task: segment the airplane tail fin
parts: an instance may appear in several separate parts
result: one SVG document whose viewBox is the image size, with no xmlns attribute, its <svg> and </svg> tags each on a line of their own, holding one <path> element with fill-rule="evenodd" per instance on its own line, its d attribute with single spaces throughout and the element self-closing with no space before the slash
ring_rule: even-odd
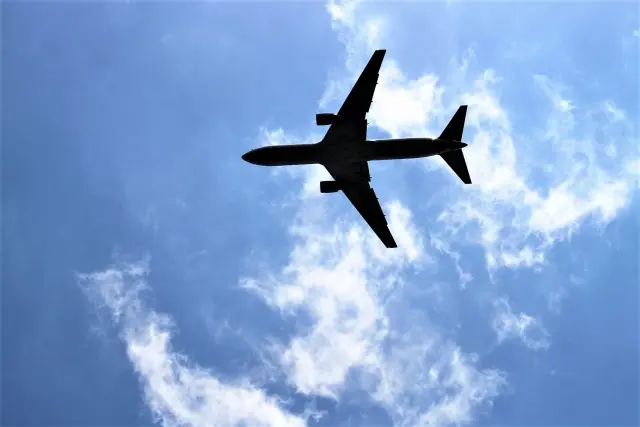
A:
<svg viewBox="0 0 640 427">
<path fill-rule="evenodd" d="M 467 105 L 461 105 L 453 116 L 448 124 L 444 130 L 441 134 L 438 139 L 453 141 L 462 141 L 462 137 L 463 133 L 466 116 L 467 109 Z"/>
<path fill-rule="evenodd" d="M 462 138 L 467 110 L 467 105 L 462 105 L 456 112 L 438 139 L 461 142 Z M 465 184 L 472 184 L 465 159 L 462 149 L 458 149 L 458 150 L 446 152 L 441 154 L 440 155 L 448 165 Z"/>
</svg>

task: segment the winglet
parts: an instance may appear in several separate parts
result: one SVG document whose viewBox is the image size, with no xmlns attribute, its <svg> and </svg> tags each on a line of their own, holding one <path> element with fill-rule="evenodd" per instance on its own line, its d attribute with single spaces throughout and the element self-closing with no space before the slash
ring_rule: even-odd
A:
<svg viewBox="0 0 640 427">
<path fill-rule="evenodd" d="M 364 69 L 363 73 L 368 70 L 372 68 L 376 70 L 376 74 L 378 73 L 384 59 L 386 53 L 386 49 L 379 49 L 375 50 Z"/>
</svg>

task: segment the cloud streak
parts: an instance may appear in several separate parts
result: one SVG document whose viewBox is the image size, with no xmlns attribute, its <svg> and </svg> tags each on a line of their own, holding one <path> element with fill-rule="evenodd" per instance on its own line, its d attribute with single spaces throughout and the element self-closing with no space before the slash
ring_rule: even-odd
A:
<svg viewBox="0 0 640 427">
<path fill-rule="evenodd" d="M 492 326 L 497 336 L 499 344 L 510 338 L 517 338 L 521 340 L 524 345 L 533 350 L 547 349 L 550 345 L 550 338 L 549 334 L 540 323 L 539 321 L 524 313 L 514 314 L 506 298 L 500 298 L 494 301 L 495 315 Z"/>
<path fill-rule="evenodd" d="M 121 331 L 121 337 L 126 346 L 127 355 L 140 378 L 146 402 L 152 413 L 154 420 L 164 426 L 236 426 L 240 425 L 301 427 L 307 424 L 302 417 L 293 415 L 284 410 L 278 399 L 269 396 L 247 379 L 238 379 L 233 383 L 226 383 L 217 378 L 212 372 L 190 361 L 188 357 L 176 351 L 171 344 L 174 327 L 171 317 L 153 311 L 146 307 L 140 295 L 147 287 L 148 261 L 143 260 L 136 263 L 115 265 L 104 271 L 78 275 L 81 285 L 91 300 L 99 307 L 106 308 L 112 316 L 114 323 Z"/>
</svg>

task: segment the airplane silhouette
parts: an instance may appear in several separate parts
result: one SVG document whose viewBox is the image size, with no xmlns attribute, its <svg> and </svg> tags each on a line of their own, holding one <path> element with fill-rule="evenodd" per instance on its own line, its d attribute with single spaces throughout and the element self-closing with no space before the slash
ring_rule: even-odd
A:
<svg viewBox="0 0 640 427">
<path fill-rule="evenodd" d="M 376 50 L 356 82 L 337 114 L 327 113 L 316 114 L 316 125 L 321 126 L 330 126 L 325 136 L 320 142 L 311 144 L 295 144 L 263 147 L 251 150 L 243 155 L 242 159 L 255 165 L 274 166 L 320 164 L 325 167 L 334 180 L 320 182 L 320 193 L 329 193 L 342 191 L 387 248 L 396 248 L 397 245 L 390 231 L 384 214 L 374 191 L 369 184 L 371 178 L 367 161 L 417 158 L 440 155 L 465 184 L 472 184 L 462 150 L 468 144 L 461 142 L 467 110 L 467 105 L 461 105 L 444 130 L 438 138 L 408 138 L 373 140 L 367 140 L 367 122 L 366 117 L 371 105 L 380 69 L 386 50 Z"/>
</svg>

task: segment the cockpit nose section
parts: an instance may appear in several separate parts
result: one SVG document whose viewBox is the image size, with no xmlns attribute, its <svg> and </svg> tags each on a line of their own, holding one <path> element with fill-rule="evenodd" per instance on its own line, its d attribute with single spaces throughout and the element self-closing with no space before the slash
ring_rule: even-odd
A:
<svg viewBox="0 0 640 427">
<path fill-rule="evenodd" d="M 242 157 L 243 160 L 249 163 L 256 164 L 257 157 L 259 157 L 257 153 L 256 152 L 256 148 L 245 153 Z"/>
<path fill-rule="evenodd" d="M 275 165 L 278 163 L 273 161 L 277 159 L 277 152 L 276 147 L 260 147 L 249 151 L 242 156 L 243 160 L 244 160 L 255 165 L 267 166 L 271 165 Z"/>
</svg>

